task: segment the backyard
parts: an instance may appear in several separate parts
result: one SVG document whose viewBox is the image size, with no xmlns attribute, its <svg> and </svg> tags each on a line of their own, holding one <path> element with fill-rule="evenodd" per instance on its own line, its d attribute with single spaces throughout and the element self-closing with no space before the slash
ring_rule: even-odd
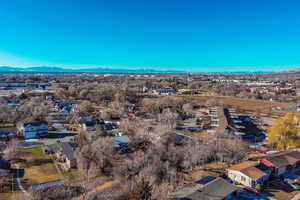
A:
<svg viewBox="0 0 300 200">
<path fill-rule="evenodd" d="M 55 180 L 60 179 L 62 179 L 62 177 L 58 172 L 55 166 L 52 161 L 50 155 L 45 155 L 43 152 L 42 147 L 34 147 L 32 148 L 24 149 L 21 154 L 21 161 L 16 164 L 21 168 L 24 169 L 24 174 L 23 179 L 26 183 L 26 185 L 36 184 Z"/>
</svg>

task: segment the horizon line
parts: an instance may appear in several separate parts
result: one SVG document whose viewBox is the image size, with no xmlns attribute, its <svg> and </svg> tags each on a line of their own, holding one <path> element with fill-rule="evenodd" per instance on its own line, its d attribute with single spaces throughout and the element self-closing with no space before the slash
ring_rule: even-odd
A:
<svg viewBox="0 0 300 200">
<path fill-rule="evenodd" d="M 161 71 L 174 71 L 188 73 L 246 73 L 244 72 L 251 73 L 255 73 L 259 72 L 264 73 L 278 72 L 283 71 L 287 71 L 295 69 L 300 68 L 300 66 L 298 65 L 280 66 L 261 66 L 259 67 L 268 67 L 268 68 L 272 67 L 273 69 L 259 70 L 201 70 L 202 69 L 206 67 L 200 67 L 198 68 L 202 68 L 199 70 L 195 69 L 186 69 L 190 67 L 185 67 L 185 70 L 180 68 L 176 69 L 174 67 L 172 68 L 164 68 L 160 67 L 159 69 L 155 69 L 159 67 L 150 66 L 146 67 L 146 66 L 121 66 L 99 65 L 98 66 L 92 65 L 87 65 L 69 66 L 61 65 L 63 66 L 57 65 L 47 65 L 25 66 L 18 66 L 4 65 L 0 65 L 0 67 L 20 68 L 25 69 L 34 68 L 45 67 L 52 68 L 56 68 L 64 70 L 90 70 L 102 69 L 111 70 L 124 70 L 133 71 L 138 70 Z M 242 68 L 253 67 L 255 67 L 253 66 L 239 66 Z M 212 68 L 218 69 L 222 67 L 207 67 L 207 69 Z M 235 68 L 240 67 L 238 66 L 233 66 Z M 228 68 L 232 68 L 232 66 L 231 67 L 226 67 Z M 259 66 L 254 66 L 258 68 Z"/>
</svg>

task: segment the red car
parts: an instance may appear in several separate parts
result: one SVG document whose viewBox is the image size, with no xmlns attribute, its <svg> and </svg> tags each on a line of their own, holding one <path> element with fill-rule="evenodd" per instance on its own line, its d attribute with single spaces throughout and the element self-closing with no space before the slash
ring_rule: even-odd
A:
<svg viewBox="0 0 300 200">
<path fill-rule="evenodd" d="M 257 189 L 256 189 L 249 187 L 244 187 L 246 188 L 242 188 L 247 191 L 255 194 L 258 195 L 260 194 L 260 191 Z"/>
</svg>

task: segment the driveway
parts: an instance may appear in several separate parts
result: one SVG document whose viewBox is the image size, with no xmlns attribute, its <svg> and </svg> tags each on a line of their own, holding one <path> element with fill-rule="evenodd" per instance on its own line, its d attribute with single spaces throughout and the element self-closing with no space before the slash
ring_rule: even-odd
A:
<svg viewBox="0 0 300 200">
<path fill-rule="evenodd" d="M 73 133 L 56 133 L 54 134 L 50 134 L 50 136 L 46 138 L 36 139 L 32 139 L 24 141 L 21 145 L 25 148 L 29 148 L 39 146 L 50 145 L 56 143 L 58 140 L 62 142 L 69 142 L 77 135 Z"/>
</svg>

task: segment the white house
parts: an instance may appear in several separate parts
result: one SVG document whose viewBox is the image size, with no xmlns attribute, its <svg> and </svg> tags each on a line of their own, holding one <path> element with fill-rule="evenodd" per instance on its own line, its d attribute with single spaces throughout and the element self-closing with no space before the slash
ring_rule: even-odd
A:
<svg viewBox="0 0 300 200">
<path fill-rule="evenodd" d="M 250 187 L 255 188 L 259 185 L 261 185 L 268 179 L 270 175 L 270 171 L 264 170 L 258 168 L 259 163 L 254 161 L 246 161 L 241 163 L 234 165 L 228 169 L 228 176 L 233 182 L 237 183 Z"/>
<path fill-rule="evenodd" d="M 173 89 L 171 88 L 168 88 L 164 89 L 157 89 L 153 90 L 153 93 L 159 95 L 169 95 L 174 94 L 177 92 Z"/>
</svg>

